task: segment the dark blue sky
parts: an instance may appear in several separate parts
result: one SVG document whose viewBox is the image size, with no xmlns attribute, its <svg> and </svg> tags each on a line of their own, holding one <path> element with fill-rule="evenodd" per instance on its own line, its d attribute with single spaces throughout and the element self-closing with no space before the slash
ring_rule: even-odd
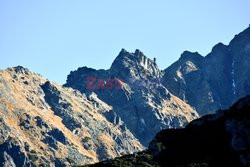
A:
<svg viewBox="0 0 250 167">
<path fill-rule="evenodd" d="M 103 1 L 91 0 L 76 0 L 72 1 L 56 0 L 26 0 L 22 1 L 18 0 L 0 0 L 0 68 L 4 69 L 11 66 L 21 65 L 28 68 L 34 72 L 40 73 L 45 77 L 60 84 L 64 83 L 67 75 L 70 71 L 82 66 L 108 69 L 122 47 L 131 52 L 138 48 L 150 58 L 156 57 L 158 65 L 162 70 L 178 59 L 180 55 L 184 50 L 197 51 L 205 56 L 217 42 L 222 42 L 226 44 L 238 33 L 247 28 L 250 23 L 250 1 L 244 0 L 212 0 L 208 1 L 194 0 L 183 1 L 179 0 L 172 1 L 162 0 L 151 1 L 143 0 L 107 0 Z"/>
</svg>

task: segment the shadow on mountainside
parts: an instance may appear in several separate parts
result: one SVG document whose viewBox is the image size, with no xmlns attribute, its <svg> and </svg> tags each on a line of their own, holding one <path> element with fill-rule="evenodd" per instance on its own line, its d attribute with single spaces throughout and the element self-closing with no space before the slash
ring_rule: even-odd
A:
<svg viewBox="0 0 250 167">
<path fill-rule="evenodd" d="M 186 128 L 180 129 L 169 129 L 163 130 L 157 134 L 150 144 L 148 150 L 131 155 L 128 155 L 116 158 L 113 160 L 105 161 L 89 166 L 165 166 L 217 166 L 250 166 L 250 95 L 246 96 L 247 97 L 242 98 L 227 110 L 220 110 L 215 114 L 207 115 L 199 119 L 193 121 L 186 126 Z"/>
</svg>

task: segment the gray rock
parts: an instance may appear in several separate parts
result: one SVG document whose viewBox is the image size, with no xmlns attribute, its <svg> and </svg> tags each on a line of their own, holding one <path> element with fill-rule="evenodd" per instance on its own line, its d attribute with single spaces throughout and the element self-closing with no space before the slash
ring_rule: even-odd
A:
<svg viewBox="0 0 250 167">
<path fill-rule="evenodd" d="M 67 78 L 67 83 L 63 86 L 71 87 L 91 96 L 93 91 L 104 102 L 112 106 L 113 111 L 108 113 L 103 113 L 109 121 L 115 124 L 119 124 L 122 120 L 128 129 L 137 137 L 144 146 L 147 146 L 149 142 L 159 130 L 166 128 L 176 128 L 184 126 L 189 121 L 193 119 L 198 118 L 198 114 L 189 107 L 183 102 L 182 104 L 178 103 L 168 91 L 160 82 L 163 74 L 154 61 L 146 57 L 141 51 L 137 50 L 133 53 L 130 53 L 123 49 L 122 50 L 112 64 L 110 69 L 106 70 L 96 70 L 91 68 L 83 67 L 70 73 Z M 116 89 L 118 83 L 113 81 L 114 89 L 87 89 L 87 77 L 96 77 L 97 80 L 102 79 L 106 81 L 108 79 L 120 79 L 124 81 L 119 83 L 121 83 L 123 89 Z M 172 113 L 166 111 L 164 110 L 170 110 Z M 186 110 L 186 114 L 181 114 Z M 169 102 L 169 106 L 165 104 Z"/>
<path fill-rule="evenodd" d="M 235 36 L 228 46 L 221 43 L 214 46 L 211 52 L 205 57 L 203 57 L 197 53 L 185 52 L 181 55 L 180 59 L 164 70 L 165 73 L 161 81 L 166 88 L 172 93 L 188 103 L 197 110 L 200 115 L 204 115 L 222 109 L 226 109 L 238 99 L 247 95 L 250 94 L 250 30 L 250 26 L 246 30 Z"/>
<path fill-rule="evenodd" d="M 27 167 L 31 165 L 29 161 L 29 159 L 25 152 L 22 148 L 21 144 L 20 143 L 16 141 L 11 138 L 7 140 L 2 144 L 0 146 L 0 164 L 4 165 L 21 166 L 27 166 Z"/>
<path fill-rule="evenodd" d="M 22 67 L 15 67 L 0 71 L 0 165 L 11 166 L 77 166 L 100 161 L 109 157 L 113 158 L 121 155 L 121 152 L 128 154 L 142 150 L 144 148 L 131 132 L 127 129 L 122 120 L 117 115 L 114 123 L 107 120 L 104 114 L 112 111 L 110 106 L 103 102 L 93 94 L 91 96 L 83 94 L 79 91 L 69 88 L 65 88 L 49 81 L 37 74 L 35 74 Z M 85 145 L 79 140 L 87 136 L 89 137 L 88 145 Z M 103 152 L 97 150 L 100 145 L 105 145 Z M 25 80 L 30 84 L 23 84 Z M 104 151 L 106 155 L 101 155 Z"/>
<path fill-rule="evenodd" d="M 10 133 L 10 129 L 6 124 L 2 117 L 0 115 L 0 144 L 4 143 L 7 139 L 8 138 Z"/>
<path fill-rule="evenodd" d="M 4 158 L 3 167 L 16 167 L 15 163 L 14 163 L 12 158 L 8 153 L 4 152 Z"/>
</svg>

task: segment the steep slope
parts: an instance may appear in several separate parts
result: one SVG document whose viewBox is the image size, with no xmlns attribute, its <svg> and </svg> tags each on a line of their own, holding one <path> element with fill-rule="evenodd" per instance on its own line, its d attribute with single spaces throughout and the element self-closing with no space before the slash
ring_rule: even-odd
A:
<svg viewBox="0 0 250 167">
<path fill-rule="evenodd" d="M 128 128 L 140 141 L 145 146 L 147 146 L 157 132 L 158 132 L 162 129 L 169 128 L 175 128 L 182 127 L 190 121 L 198 117 L 198 114 L 188 105 L 178 98 L 169 93 L 167 89 L 160 83 L 161 78 L 163 74 L 162 73 L 157 66 L 156 62 L 146 57 L 141 51 L 137 50 L 133 53 L 130 53 L 123 49 L 122 50 L 112 64 L 110 69 L 106 70 L 97 70 L 85 67 L 79 68 L 78 70 L 70 72 L 67 78 L 67 82 L 64 86 L 73 88 L 79 90 L 83 93 L 88 94 L 92 92 L 96 93 L 100 99 L 113 107 L 113 111 L 122 119 Z M 111 89 L 87 89 L 87 77 L 96 77 L 96 80 L 101 79 L 105 80 L 110 79 L 120 79 L 113 82 L 116 85 Z M 119 82 L 122 86 L 122 89 L 116 89 Z M 107 87 L 107 82 L 102 85 Z M 97 85 L 97 82 L 93 83 Z"/>
<path fill-rule="evenodd" d="M 84 165 L 83 164 L 98 162 L 98 161 L 138 151 L 144 148 L 128 129 L 118 116 L 112 111 L 112 107 L 103 102 L 93 93 L 88 96 L 70 88 L 64 88 L 54 83 L 48 81 L 39 75 L 31 72 L 27 69 L 19 66 L 14 68 L 10 68 L 0 71 L 0 164 L 7 166 L 36 166 L 40 165 L 47 166 Z"/>
<path fill-rule="evenodd" d="M 230 106 L 235 100 L 250 94 L 250 26 L 248 28 L 235 37 L 227 46 L 221 43 L 214 46 L 211 52 L 205 57 L 203 57 L 197 53 L 185 52 L 181 55 L 180 59 L 164 70 L 165 73 L 161 81 L 164 86 L 172 93 L 188 103 L 197 110 L 199 114 L 204 115 L 220 109 L 224 109 Z"/>
<path fill-rule="evenodd" d="M 144 166 L 153 167 L 151 166 L 159 167 L 163 166 L 174 167 L 181 166 L 185 167 L 196 166 L 196 167 L 217 166 L 238 167 L 243 166 L 245 167 L 250 166 L 250 96 L 241 99 L 227 110 L 221 110 L 214 114 L 205 116 L 193 121 L 186 126 L 186 128 L 180 129 L 166 129 L 159 132 L 149 145 L 149 149 L 132 155 L 128 155 L 116 158 L 113 160 L 104 161 L 90 166 L 113 167 Z"/>
</svg>

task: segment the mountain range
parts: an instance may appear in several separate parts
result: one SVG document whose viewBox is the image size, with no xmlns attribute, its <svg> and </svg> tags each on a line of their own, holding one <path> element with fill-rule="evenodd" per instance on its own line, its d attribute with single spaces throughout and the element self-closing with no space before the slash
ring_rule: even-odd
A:
<svg viewBox="0 0 250 167">
<path fill-rule="evenodd" d="M 228 46 L 221 43 L 214 46 L 210 54 L 204 57 L 199 54 L 186 51 L 181 55 L 180 59 L 164 70 L 160 70 L 157 65 L 156 59 L 152 60 L 148 58 L 138 49 L 132 53 L 122 49 L 108 70 L 98 70 L 87 67 L 81 67 L 69 73 L 66 83 L 62 86 L 46 79 L 40 75 L 32 72 L 21 66 L 9 68 L 0 71 L 0 163 L 4 166 L 69 166 L 89 164 L 144 150 L 149 146 L 150 151 L 155 136 L 165 132 L 163 129 L 182 129 L 190 122 L 202 116 L 213 113 L 218 110 L 223 110 L 230 107 L 236 100 L 250 94 L 250 27 L 235 36 Z M 99 89 L 88 88 L 88 77 L 95 78 L 97 82 L 91 84 L 101 84 Z M 115 88 L 107 89 L 109 79 L 114 81 Z M 186 133 L 184 128 L 180 134 L 184 138 Z M 115 89 L 119 85 L 122 89 Z M 168 134 L 166 138 L 172 138 Z"/>
</svg>

